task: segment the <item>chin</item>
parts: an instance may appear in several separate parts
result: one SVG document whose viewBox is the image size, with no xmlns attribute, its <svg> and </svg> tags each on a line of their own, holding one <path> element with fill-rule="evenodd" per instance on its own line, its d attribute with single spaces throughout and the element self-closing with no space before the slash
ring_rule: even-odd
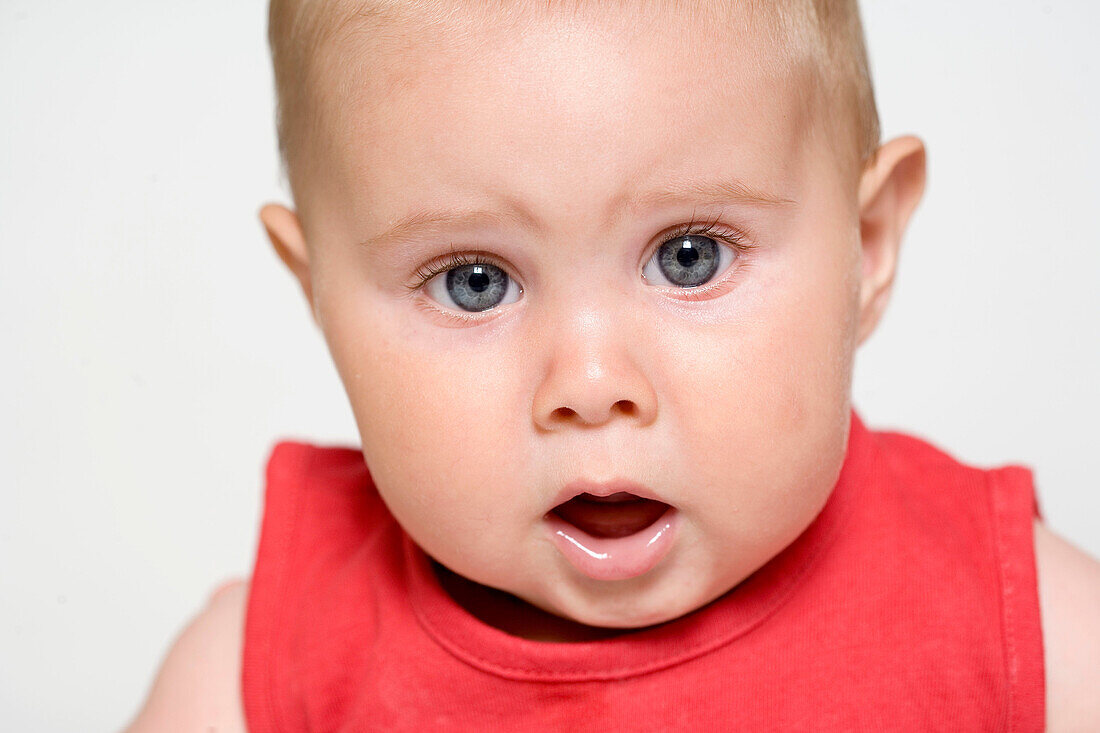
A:
<svg viewBox="0 0 1100 733">
<path fill-rule="evenodd" d="M 702 604 L 697 605 L 686 602 L 684 598 L 672 599 L 654 596 L 640 597 L 634 593 L 609 592 L 607 587 L 602 587 L 594 598 L 569 604 L 568 608 L 545 608 L 550 612 L 580 624 L 596 627 L 628 630 L 639 629 L 668 622 L 690 613 Z"/>
</svg>

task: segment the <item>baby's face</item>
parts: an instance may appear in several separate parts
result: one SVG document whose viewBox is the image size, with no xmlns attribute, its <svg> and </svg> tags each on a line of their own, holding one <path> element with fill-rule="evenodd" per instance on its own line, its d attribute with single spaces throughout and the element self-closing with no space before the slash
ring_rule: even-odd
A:
<svg viewBox="0 0 1100 733">
<path fill-rule="evenodd" d="M 799 536 L 825 504 L 844 460 L 859 312 L 860 240 L 854 184 L 842 175 L 805 100 L 806 82 L 787 72 L 763 29 L 739 16 L 726 28 L 696 24 L 668 13 L 648 21 L 610 8 L 510 27 L 471 16 L 405 46 L 400 29 L 369 50 L 347 42 L 344 72 L 328 79 L 335 113 L 323 176 L 299 202 L 310 252 L 314 307 L 354 410 L 366 460 L 383 499 L 402 526 L 428 554 L 457 574 L 583 624 L 627 628 L 663 622 L 695 610 L 736 585 Z M 585 485 L 591 493 L 625 489 L 664 502 L 577 511 L 606 514 L 606 527 L 564 520 L 551 510 Z M 651 525 L 623 538 L 599 537 L 624 530 L 629 515 L 649 518 L 665 510 Z"/>
</svg>

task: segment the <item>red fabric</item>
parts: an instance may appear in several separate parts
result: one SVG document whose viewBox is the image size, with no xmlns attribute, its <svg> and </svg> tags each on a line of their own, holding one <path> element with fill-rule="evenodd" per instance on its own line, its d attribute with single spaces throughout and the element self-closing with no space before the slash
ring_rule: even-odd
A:
<svg viewBox="0 0 1100 733">
<path fill-rule="evenodd" d="M 311 731 L 425 730 L 590 730 L 1039 731 L 1044 721 L 1044 676 L 1032 528 L 1038 510 L 1030 470 L 1019 465 L 986 470 L 964 466 L 926 442 L 898 433 L 868 430 L 854 412 L 847 456 L 835 490 L 817 518 L 798 539 L 741 584 L 708 606 L 667 624 L 614 639 L 575 643 L 537 642 L 516 638 L 476 620 L 442 590 L 423 552 L 402 531 L 379 498 L 359 451 L 286 442 L 276 446 L 268 464 L 264 516 L 247 611 L 242 674 L 243 703 L 252 733 Z"/>
</svg>

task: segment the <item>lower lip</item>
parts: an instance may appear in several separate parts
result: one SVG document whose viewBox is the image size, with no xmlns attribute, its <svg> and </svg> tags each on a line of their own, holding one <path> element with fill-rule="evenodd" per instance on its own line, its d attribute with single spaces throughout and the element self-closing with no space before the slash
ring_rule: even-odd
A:
<svg viewBox="0 0 1100 733">
<path fill-rule="evenodd" d="M 653 524 L 631 535 L 618 538 L 596 537 L 565 521 L 551 512 L 546 518 L 552 541 L 569 562 L 584 575 L 597 580 L 624 580 L 645 574 L 656 566 L 672 546 L 679 523 L 677 509 L 670 507 Z"/>
</svg>

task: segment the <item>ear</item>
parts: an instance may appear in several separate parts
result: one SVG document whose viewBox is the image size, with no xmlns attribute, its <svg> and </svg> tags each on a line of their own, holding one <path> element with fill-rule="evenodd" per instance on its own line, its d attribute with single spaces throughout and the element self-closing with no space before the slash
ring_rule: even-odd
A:
<svg viewBox="0 0 1100 733">
<path fill-rule="evenodd" d="M 296 214 L 282 205 L 268 204 L 260 208 L 259 217 L 274 248 L 279 257 L 299 282 L 311 310 L 316 321 L 311 280 L 309 254 L 301 224 Z"/>
<path fill-rule="evenodd" d="M 862 264 L 860 295 L 860 320 L 857 345 L 862 343 L 874 330 L 888 303 L 896 271 L 901 240 L 910 218 L 923 194 L 926 177 L 926 156 L 923 141 L 913 136 L 902 136 L 883 144 L 865 168 L 860 179 L 859 196 Z"/>
</svg>

